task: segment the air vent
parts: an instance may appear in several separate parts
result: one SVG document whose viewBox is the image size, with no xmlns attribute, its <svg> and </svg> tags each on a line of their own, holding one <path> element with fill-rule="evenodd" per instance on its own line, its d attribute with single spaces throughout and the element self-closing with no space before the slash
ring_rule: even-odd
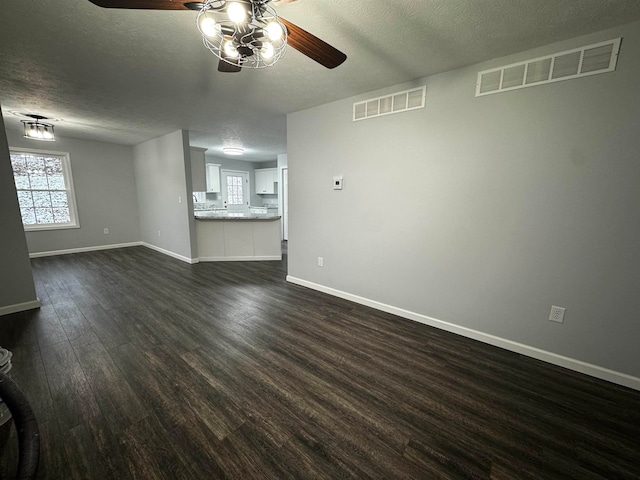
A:
<svg viewBox="0 0 640 480">
<path fill-rule="evenodd" d="M 426 86 L 418 88 L 404 91 L 385 96 L 367 100 L 353 104 L 353 121 L 357 121 L 389 114 L 412 110 L 425 107 Z"/>
<path fill-rule="evenodd" d="M 517 65 L 517 66 L 506 68 L 504 69 L 502 77 L 502 88 L 508 88 L 522 86 L 523 84 L 525 73 L 525 69 L 526 65 Z M 500 88 L 499 79 L 498 82 L 498 86 L 494 88 L 492 87 L 493 90 Z"/>
<path fill-rule="evenodd" d="M 614 71 L 616 66 L 621 41 L 619 37 L 613 40 L 558 53 L 553 55 L 479 72 L 476 88 L 476 96 L 487 95 L 532 86 Z"/>
</svg>

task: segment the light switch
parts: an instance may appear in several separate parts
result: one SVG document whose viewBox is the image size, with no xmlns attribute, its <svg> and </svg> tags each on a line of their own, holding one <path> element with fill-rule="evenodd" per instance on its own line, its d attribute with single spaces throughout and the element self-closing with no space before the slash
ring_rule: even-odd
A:
<svg viewBox="0 0 640 480">
<path fill-rule="evenodd" d="M 343 177 L 341 176 L 334 176 L 333 179 L 333 189 L 336 190 L 342 190 L 343 186 Z"/>
</svg>

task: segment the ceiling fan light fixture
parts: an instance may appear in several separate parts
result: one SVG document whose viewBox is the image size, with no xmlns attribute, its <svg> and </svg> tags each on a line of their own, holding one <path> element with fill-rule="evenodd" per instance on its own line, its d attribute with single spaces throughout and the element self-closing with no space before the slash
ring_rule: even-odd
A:
<svg viewBox="0 0 640 480">
<path fill-rule="evenodd" d="M 275 11 L 269 4 L 270 0 L 207 0 L 199 11 L 197 19 L 197 26 L 202 35 L 203 45 L 219 59 L 218 71 L 227 72 L 237 72 L 245 68 L 261 68 L 273 66 L 284 54 L 287 46 L 287 30 Z M 265 46 L 268 42 L 272 46 Z"/>
<path fill-rule="evenodd" d="M 196 22 L 206 48 L 218 58 L 218 72 L 238 72 L 245 68 L 260 68 L 273 66 L 284 54 L 288 45 L 328 69 L 332 69 L 342 64 L 348 58 L 344 53 L 312 34 L 279 16 L 271 5 L 282 5 L 296 0 L 205 0 L 201 2 L 184 2 L 176 0 L 88 0 L 93 4 L 103 8 L 167 10 L 181 10 L 185 9 L 198 11 Z M 275 53 L 271 59 L 265 59 L 261 54 L 262 44 L 268 40 L 272 41 Z M 224 42 L 231 40 L 239 54 L 237 58 L 229 58 L 224 51 Z M 199 21 L 210 14 L 216 22 L 207 21 L 203 27 Z"/>
<path fill-rule="evenodd" d="M 243 154 L 244 153 L 244 149 L 237 147 L 223 147 L 223 152 L 228 155 L 233 155 L 238 156 Z"/>
</svg>

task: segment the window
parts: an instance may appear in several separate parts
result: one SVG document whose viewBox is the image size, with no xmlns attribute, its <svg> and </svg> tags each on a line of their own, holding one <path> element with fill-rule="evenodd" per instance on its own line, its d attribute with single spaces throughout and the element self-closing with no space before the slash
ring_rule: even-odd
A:
<svg viewBox="0 0 640 480">
<path fill-rule="evenodd" d="M 229 175 L 227 178 L 227 201 L 229 205 L 244 205 L 243 184 L 243 176 L 233 176 Z"/>
<path fill-rule="evenodd" d="M 68 153 L 51 152 L 10 148 L 10 154 L 14 177 L 23 223 L 25 230 L 38 230 L 72 228 L 79 227 L 76 211 L 76 205 Z"/>
</svg>

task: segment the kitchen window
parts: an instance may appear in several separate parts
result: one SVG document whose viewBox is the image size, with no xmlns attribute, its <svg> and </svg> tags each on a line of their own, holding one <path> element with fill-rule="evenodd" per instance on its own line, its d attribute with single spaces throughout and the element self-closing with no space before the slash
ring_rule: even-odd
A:
<svg viewBox="0 0 640 480">
<path fill-rule="evenodd" d="M 79 226 L 69 155 L 68 153 L 42 151 L 29 149 L 10 148 L 10 156 L 23 224 L 26 231 L 72 228 L 78 228 Z"/>
</svg>

